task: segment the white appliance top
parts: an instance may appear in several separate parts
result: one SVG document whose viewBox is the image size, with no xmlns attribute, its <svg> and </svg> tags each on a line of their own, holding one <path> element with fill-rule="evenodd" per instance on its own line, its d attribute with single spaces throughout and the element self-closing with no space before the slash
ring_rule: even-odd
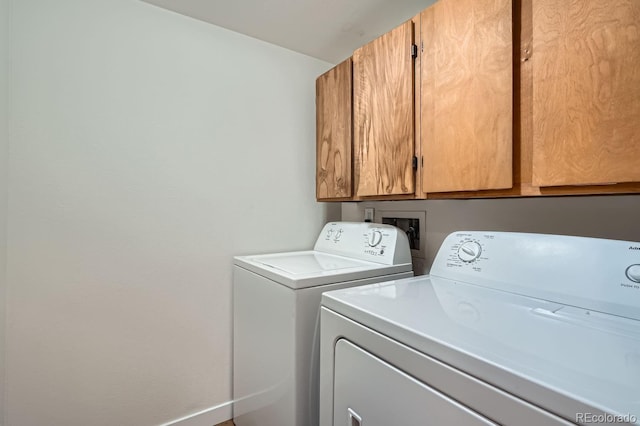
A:
<svg viewBox="0 0 640 426">
<path fill-rule="evenodd" d="M 246 256 L 239 256 L 234 258 L 235 265 L 267 277 L 275 281 L 295 289 L 368 278 L 412 271 L 411 255 L 407 237 L 402 231 L 392 226 L 372 223 L 331 222 L 324 226 L 314 246 L 315 250 Z"/>
<path fill-rule="evenodd" d="M 638 423 L 640 418 L 640 279 L 636 274 L 640 265 L 640 243 L 559 236 L 489 232 L 459 232 L 450 235 L 440 248 L 429 277 L 419 277 L 329 292 L 323 295 L 323 305 L 392 338 L 574 422 L 578 413 L 613 414 L 630 423 Z M 617 419 L 605 418 L 611 424 Z"/>
<path fill-rule="evenodd" d="M 309 252 L 300 252 L 258 256 L 251 258 L 256 262 L 291 275 L 304 274 L 321 274 L 330 271 L 338 271 L 351 268 L 365 267 L 369 267 L 372 263 L 354 259 L 318 252 L 311 251 Z"/>
<path fill-rule="evenodd" d="M 431 275 L 533 297 L 582 308 L 640 320 L 640 243 L 623 241 L 553 235 L 495 232 L 455 232 L 447 237 L 439 250 L 431 270 Z"/>
</svg>

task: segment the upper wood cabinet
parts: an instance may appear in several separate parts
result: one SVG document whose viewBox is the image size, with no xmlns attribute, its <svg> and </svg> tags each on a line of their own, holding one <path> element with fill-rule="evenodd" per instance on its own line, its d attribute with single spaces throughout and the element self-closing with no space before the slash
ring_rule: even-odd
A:
<svg viewBox="0 0 640 426">
<path fill-rule="evenodd" d="M 355 51 L 352 64 L 344 63 L 317 79 L 318 130 L 317 196 L 319 200 L 374 199 L 456 198 L 619 193 L 640 193 L 640 0 L 440 0 L 413 19 Z M 415 36 L 419 46 L 417 59 L 411 56 Z"/>
<path fill-rule="evenodd" d="M 409 21 L 355 51 L 353 57 L 354 123 L 354 173 L 355 195 L 360 197 L 414 194 L 415 188 L 413 163 L 414 153 L 414 71 L 412 49 L 414 42 L 413 23 Z"/>
<path fill-rule="evenodd" d="M 513 171 L 513 19 L 512 0 L 441 0 L 421 13 L 421 38 L 422 50 L 420 78 L 421 92 L 420 103 L 422 158 L 422 187 L 425 192 L 466 191 L 512 188 Z"/>
<path fill-rule="evenodd" d="M 531 0 L 532 4 L 532 86 L 533 90 L 532 111 L 532 185 L 541 187 L 548 186 L 603 184 L 626 182 L 640 182 L 640 0 Z"/>
<path fill-rule="evenodd" d="M 332 200 L 349 199 L 352 195 L 352 60 L 349 58 L 316 79 L 316 199 L 321 200 Z"/>
</svg>

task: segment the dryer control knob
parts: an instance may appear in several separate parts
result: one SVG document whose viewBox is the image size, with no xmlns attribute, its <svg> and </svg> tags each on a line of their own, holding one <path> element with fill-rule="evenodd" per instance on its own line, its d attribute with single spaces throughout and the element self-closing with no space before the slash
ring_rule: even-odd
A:
<svg viewBox="0 0 640 426">
<path fill-rule="evenodd" d="M 634 282 L 639 283 L 640 283 L 640 264 L 633 264 L 635 265 L 630 265 L 626 270 L 626 275 L 628 279 Z"/>
<path fill-rule="evenodd" d="M 482 248 L 480 244 L 474 241 L 467 241 L 462 244 L 458 250 L 458 258 L 464 262 L 471 262 L 475 260 L 480 256 L 482 252 Z"/>
</svg>

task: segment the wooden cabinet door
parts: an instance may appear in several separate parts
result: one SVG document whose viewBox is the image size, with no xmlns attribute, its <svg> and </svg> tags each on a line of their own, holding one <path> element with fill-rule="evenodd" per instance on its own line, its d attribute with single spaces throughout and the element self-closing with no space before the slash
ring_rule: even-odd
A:
<svg viewBox="0 0 640 426">
<path fill-rule="evenodd" d="M 409 21 L 404 24 L 355 51 L 353 56 L 354 88 L 354 170 L 355 190 L 357 196 L 414 194 L 414 175 L 413 168 L 414 146 L 414 95 L 413 60 L 411 49 L 413 42 L 413 23 Z"/>
<path fill-rule="evenodd" d="M 577 185 L 640 181 L 640 0 L 533 0 L 533 150 L 533 184 L 539 186 Z"/>
<path fill-rule="evenodd" d="M 424 192 L 469 191 L 511 188 L 513 175 L 512 153 L 513 149 L 513 35 L 512 0 L 441 0 L 421 13 L 421 39 L 423 46 L 421 61 L 421 136 L 423 163 L 423 188 Z"/>
<path fill-rule="evenodd" d="M 349 199 L 352 195 L 352 60 L 349 58 L 316 79 L 316 196 L 318 200 Z"/>
</svg>

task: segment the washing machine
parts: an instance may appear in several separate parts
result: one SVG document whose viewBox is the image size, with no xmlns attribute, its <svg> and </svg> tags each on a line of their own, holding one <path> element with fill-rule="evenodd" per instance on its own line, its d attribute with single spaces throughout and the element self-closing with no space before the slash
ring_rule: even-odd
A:
<svg viewBox="0 0 640 426">
<path fill-rule="evenodd" d="M 640 243 L 553 235 L 489 232 L 454 232 L 444 240 L 429 275 L 324 293 L 321 310 L 320 425 L 378 426 L 399 425 L 499 425 L 640 424 Z"/>
<path fill-rule="evenodd" d="M 235 257 L 233 269 L 233 415 L 236 426 L 312 426 L 318 424 L 319 324 L 319 310 L 322 291 L 326 291 L 413 276 L 409 244 L 406 234 L 398 228 L 388 225 L 369 223 L 332 222 L 325 225 L 312 250 L 292 252 Z"/>
</svg>

